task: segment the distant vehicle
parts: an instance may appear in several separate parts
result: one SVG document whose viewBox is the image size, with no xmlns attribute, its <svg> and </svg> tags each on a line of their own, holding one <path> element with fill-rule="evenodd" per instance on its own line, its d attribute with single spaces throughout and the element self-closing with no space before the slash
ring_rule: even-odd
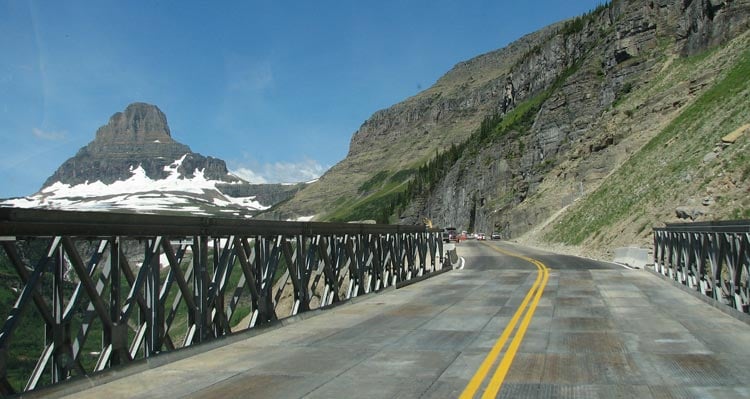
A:
<svg viewBox="0 0 750 399">
<path fill-rule="evenodd" d="M 476 239 L 479 240 L 486 240 L 486 237 L 484 233 L 476 233 Z"/>
<path fill-rule="evenodd" d="M 491 238 L 493 240 L 497 240 L 501 239 L 501 237 L 500 233 L 496 232 L 493 232 L 495 233 L 492 233 Z"/>
<path fill-rule="evenodd" d="M 457 241 L 457 234 L 456 229 L 452 227 L 449 227 L 444 229 L 442 234 L 442 238 L 444 242 Z"/>
</svg>

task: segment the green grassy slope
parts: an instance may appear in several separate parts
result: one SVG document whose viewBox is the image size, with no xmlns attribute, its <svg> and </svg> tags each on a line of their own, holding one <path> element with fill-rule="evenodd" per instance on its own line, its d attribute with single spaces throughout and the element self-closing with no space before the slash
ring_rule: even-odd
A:
<svg viewBox="0 0 750 399">
<path fill-rule="evenodd" d="M 750 121 L 750 50 L 745 50 L 736 63 L 725 71 L 721 78 L 675 118 L 672 122 L 614 173 L 597 189 L 567 212 L 550 230 L 544 237 L 548 240 L 577 245 L 607 229 L 612 225 L 628 219 L 635 220 L 640 219 L 646 226 L 653 217 L 670 210 L 659 209 L 662 202 L 671 202 L 675 199 L 685 199 L 702 192 L 716 179 L 727 175 L 730 179 L 739 176 L 740 182 L 750 176 L 750 157 L 743 147 L 747 142 L 747 136 L 720 153 L 719 169 L 704 165 L 703 157 L 713 151 L 723 136 Z M 740 203 L 727 204 L 716 217 L 750 217 L 747 204 Z M 711 54 L 704 54 L 699 56 L 678 61 L 683 64 L 674 68 L 703 68 L 702 61 Z"/>
</svg>

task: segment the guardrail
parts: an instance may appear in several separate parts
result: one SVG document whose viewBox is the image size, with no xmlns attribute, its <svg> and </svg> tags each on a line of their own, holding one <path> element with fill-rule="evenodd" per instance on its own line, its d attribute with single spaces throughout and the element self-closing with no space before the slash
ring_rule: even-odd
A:
<svg viewBox="0 0 750 399">
<path fill-rule="evenodd" d="M 663 228 L 654 228 L 654 266 L 656 271 L 713 299 L 748 314 L 750 294 L 749 282 L 750 276 L 750 220 L 674 224 L 668 224 Z"/>
<path fill-rule="evenodd" d="M 0 271 L 7 287 L 15 292 L 15 304 L 1 311 L 8 315 L 0 333 L 0 393 L 6 395 L 92 373 L 182 347 L 194 345 L 306 311 L 327 306 L 438 271 L 451 262 L 444 256 L 440 230 L 416 226 L 283 222 L 175 216 L 77 212 L 0 208 Z"/>
</svg>

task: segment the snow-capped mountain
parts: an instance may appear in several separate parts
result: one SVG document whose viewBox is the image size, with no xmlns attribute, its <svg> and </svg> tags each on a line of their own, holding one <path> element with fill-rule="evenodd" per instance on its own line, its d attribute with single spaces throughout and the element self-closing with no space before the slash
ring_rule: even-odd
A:
<svg viewBox="0 0 750 399">
<path fill-rule="evenodd" d="M 178 171 L 187 154 L 163 168 L 168 174 L 166 178 L 154 180 L 148 176 L 141 165 L 131 169 L 132 176 L 125 180 L 118 180 L 106 185 L 100 180 L 73 185 L 57 182 L 44 188 L 38 193 L 29 197 L 7 200 L 3 204 L 8 206 L 59 209 L 102 211 L 120 210 L 147 213 L 184 212 L 195 215 L 220 215 L 250 217 L 259 211 L 268 209 L 271 205 L 264 205 L 256 200 L 254 196 L 235 198 L 223 193 L 217 188 L 217 184 L 227 184 L 223 181 L 206 179 L 202 170 L 195 170 L 191 178 L 182 177 Z M 246 184 L 239 181 L 233 184 Z"/>
<path fill-rule="evenodd" d="M 41 190 L 32 196 L 0 201 L 0 206 L 24 207 L 75 210 L 151 213 L 170 213 L 234 217 L 251 217 L 298 192 L 305 185 L 265 185 L 251 184 L 228 172 L 224 161 L 192 152 L 189 147 L 172 139 L 165 115 L 155 106 L 143 103 L 135 103 L 128 106 L 125 111 L 114 114 L 106 125 L 98 129 L 95 139 L 62 165 L 45 183 Z"/>
</svg>

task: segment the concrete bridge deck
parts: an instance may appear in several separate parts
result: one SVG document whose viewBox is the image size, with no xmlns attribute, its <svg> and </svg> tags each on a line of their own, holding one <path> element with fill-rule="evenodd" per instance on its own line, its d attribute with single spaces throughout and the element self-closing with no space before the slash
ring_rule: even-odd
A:
<svg viewBox="0 0 750 399">
<path fill-rule="evenodd" d="M 282 398 L 415 398 L 478 397 L 485 393 L 505 398 L 569 397 L 700 398 L 750 397 L 750 326 L 723 313 L 651 273 L 583 259 L 540 252 L 499 243 L 462 242 L 457 250 L 466 260 L 466 269 L 452 271 L 401 289 L 387 291 L 256 336 L 71 394 L 75 398 L 161 397 Z M 508 250 L 536 259 L 549 269 L 545 285 L 543 267 L 507 254 Z M 544 284 L 543 290 L 538 299 L 528 293 Z M 484 361 L 486 373 L 479 372 Z M 465 392 L 473 384 L 475 391 Z"/>
</svg>

